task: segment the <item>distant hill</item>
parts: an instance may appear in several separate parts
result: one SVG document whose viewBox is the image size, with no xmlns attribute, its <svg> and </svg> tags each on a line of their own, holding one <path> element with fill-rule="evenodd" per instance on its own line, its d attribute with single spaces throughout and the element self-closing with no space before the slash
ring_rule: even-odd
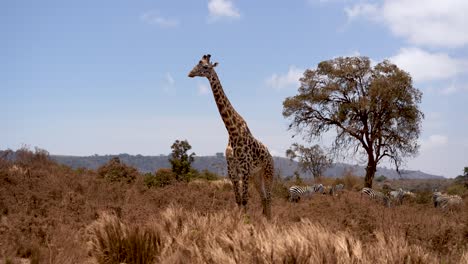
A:
<svg viewBox="0 0 468 264">
<path fill-rule="evenodd" d="M 73 156 L 51 155 L 51 158 L 59 163 L 64 164 L 73 168 L 84 168 L 95 169 L 104 164 L 113 157 L 119 157 L 121 161 L 136 168 L 142 172 L 153 172 L 160 168 L 169 168 L 170 166 L 167 155 L 153 156 L 132 155 L 126 154 L 115 155 Z M 214 156 L 197 156 L 192 166 L 198 170 L 202 170 L 206 169 L 210 171 L 215 172 L 221 175 L 226 175 L 227 171 L 225 158 L 221 152 Z M 365 176 L 365 166 L 353 165 L 342 163 L 335 163 L 333 166 L 325 171 L 324 176 L 329 177 L 341 177 L 347 171 L 351 171 L 354 175 Z M 298 163 L 282 157 L 274 157 L 275 167 L 277 173 L 284 177 L 293 175 L 298 168 Z M 418 171 L 405 170 L 401 172 L 401 178 L 422 179 L 428 179 L 443 178 L 443 176 L 433 175 Z M 396 171 L 392 169 L 382 168 L 377 169 L 376 176 L 383 175 L 388 178 L 393 179 L 400 177 Z M 306 174 L 305 177 L 311 177 Z"/>
</svg>

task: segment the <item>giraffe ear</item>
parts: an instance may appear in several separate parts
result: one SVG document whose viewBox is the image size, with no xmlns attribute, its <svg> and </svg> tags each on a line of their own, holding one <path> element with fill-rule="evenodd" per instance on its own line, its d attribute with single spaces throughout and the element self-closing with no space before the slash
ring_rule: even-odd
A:
<svg viewBox="0 0 468 264">
<path fill-rule="evenodd" d="M 217 66 L 218 64 L 218 62 L 216 62 L 213 64 L 213 68 Z"/>
</svg>

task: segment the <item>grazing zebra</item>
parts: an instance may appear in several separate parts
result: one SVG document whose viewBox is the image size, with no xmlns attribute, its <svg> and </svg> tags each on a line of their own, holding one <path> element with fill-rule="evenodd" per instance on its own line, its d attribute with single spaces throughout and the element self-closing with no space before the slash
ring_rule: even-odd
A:
<svg viewBox="0 0 468 264">
<path fill-rule="evenodd" d="M 344 190 L 344 185 L 342 184 L 338 184 L 334 186 L 330 189 L 330 195 L 338 195 L 338 194 L 343 192 Z"/>
<path fill-rule="evenodd" d="M 381 203 L 385 206 L 388 207 L 390 207 L 390 201 L 389 197 L 382 193 L 378 191 L 376 191 L 370 188 L 364 187 L 361 191 L 361 199 L 363 195 L 369 196 L 368 197 Z"/>
<path fill-rule="evenodd" d="M 322 184 L 314 184 L 316 185 L 308 186 L 291 186 L 289 189 L 289 201 L 292 202 L 298 202 L 302 196 L 308 196 L 313 194 L 314 193 L 322 193 L 324 192 L 324 188 Z"/>
<path fill-rule="evenodd" d="M 460 207 L 462 204 L 462 199 L 460 196 L 456 195 L 451 195 L 443 194 L 440 192 L 434 192 L 432 198 L 434 205 L 434 207 L 438 207 L 444 209 L 448 208 L 452 209 L 453 208 Z"/>
<path fill-rule="evenodd" d="M 411 194 L 415 195 L 413 193 L 406 191 L 405 191 L 401 188 L 399 188 L 399 189 L 395 191 L 391 191 L 389 194 L 391 199 L 395 201 L 396 201 L 397 204 L 401 205 L 405 196 L 411 196 Z"/>
</svg>

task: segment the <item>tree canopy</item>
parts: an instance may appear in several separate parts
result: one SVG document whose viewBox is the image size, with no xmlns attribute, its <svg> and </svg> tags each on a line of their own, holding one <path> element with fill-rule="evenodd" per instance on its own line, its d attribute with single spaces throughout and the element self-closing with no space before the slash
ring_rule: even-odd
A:
<svg viewBox="0 0 468 264">
<path fill-rule="evenodd" d="M 189 144 L 187 140 L 176 140 L 171 147 L 172 151 L 171 156 L 169 160 L 172 167 L 172 170 L 175 174 L 177 180 L 181 180 L 185 178 L 190 173 L 191 165 L 194 160 L 195 153 L 188 154 L 187 152 L 193 147 Z"/>
<path fill-rule="evenodd" d="M 368 164 L 366 169 L 365 186 L 371 187 L 377 165 L 384 157 L 392 161 L 398 170 L 405 158 L 417 154 L 419 147 L 417 140 L 421 131 L 421 122 L 424 116 L 417 105 L 421 102 L 422 93 L 413 86 L 411 76 L 407 73 L 388 61 L 383 61 L 372 67 L 370 59 L 366 57 L 341 57 L 319 63 L 317 69 L 307 69 L 300 80 L 301 84 L 296 95 L 285 99 L 283 103 L 283 115 L 291 120 L 290 128 L 303 135 L 305 139 L 310 140 L 321 136 L 332 128 L 336 128 L 336 136 L 333 146 L 335 151 L 350 150 L 362 154 L 368 158 Z"/>
<path fill-rule="evenodd" d="M 310 172 L 315 179 L 321 176 L 325 169 L 329 168 L 331 166 L 332 160 L 331 158 L 327 157 L 326 153 L 321 149 L 319 145 L 315 145 L 309 148 L 299 144 L 295 142 L 286 152 L 286 156 L 291 159 L 297 159 L 300 167 L 303 172 Z"/>
</svg>

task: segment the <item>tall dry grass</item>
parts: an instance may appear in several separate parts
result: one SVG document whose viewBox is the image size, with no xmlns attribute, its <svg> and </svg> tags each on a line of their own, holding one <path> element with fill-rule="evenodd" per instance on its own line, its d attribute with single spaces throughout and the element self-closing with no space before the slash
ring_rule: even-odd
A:
<svg viewBox="0 0 468 264">
<path fill-rule="evenodd" d="M 98 263 L 104 263 L 108 264 L 117 263 L 151 263 L 160 252 L 162 244 L 162 239 L 160 234 L 154 230 L 148 230 L 135 225 L 125 225 L 120 222 L 114 214 L 103 213 L 98 221 L 96 221 L 88 227 L 89 247 L 89 251 L 95 258 Z"/>
<path fill-rule="evenodd" d="M 173 184 L 160 188 L 147 188 L 140 174 L 133 183 L 110 182 L 100 178 L 94 170 L 74 170 L 50 161 L 41 153 L 24 153 L 24 158 L 14 163 L 0 159 L 0 261 L 10 260 L 14 263 L 26 258 L 37 263 L 105 263 L 109 261 L 168 263 L 192 263 L 269 262 L 303 263 L 307 262 L 352 263 L 464 263 L 468 258 L 468 205 L 465 197 L 463 210 L 444 212 L 430 204 L 430 194 L 420 194 L 421 199 L 428 197 L 429 202 L 415 202 L 392 208 L 387 208 L 367 200 L 361 201 L 357 192 L 349 190 L 339 197 L 318 195 L 295 204 L 287 203 L 287 184 L 275 180 L 273 204 L 273 220 L 266 223 L 262 215 L 260 199 L 256 191 L 252 190 L 247 212 L 239 211 L 236 206 L 230 184 L 224 181 L 214 182 L 199 180 L 195 182 Z M 15 165 L 28 169 L 28 173 L 10 169 Z M 350 185 L 360 184 L 353 176 L 347 179 Z"/>
<path fill-rule="evenodd" d="M 133 237 L 141 237 L 136 241 L 145 240 L 149 235 L 160 238 L 160 248 L 154 249 L 156 263 L 437 263 L 437 256 L 419 246 L 409 244 L 405 238 L 394 234 L 375 233 L 376 240 L 372 242 L 363 242 L 348 232 L 332 230 L 326 228 L 309 220 L 305 220 L 287 225 L 276 222 L 270 223 L 263 220 L 253 223 L 239 210 L 229 211 L 225 210 L 215 213 L 204 214 L 199 212 L 192 212 L 174 206 L 170 206 L 159 215 L 148 222 L 145 231 L 139 233 L 133 228 Z M 92 245 L 99 244 L 92 250 L 100 263 L 112 263 L 101 257 L 128 251 L 119 247 L 112 248 L 107 245 L 122 245 L 120 238 L 129 233 L 129 228 L 114 216 L 107 215 L 93 223 Z M 140 243 L 134 246 L 143 252 L 147 252 L 147 248 Z M 144 263 L 130 260 L 125 263 Z M 110 233 L 116 233 L 112 236 L 104 235 Z M 152 257 L 147 259 L 153 261 Z"/>
</svg>

